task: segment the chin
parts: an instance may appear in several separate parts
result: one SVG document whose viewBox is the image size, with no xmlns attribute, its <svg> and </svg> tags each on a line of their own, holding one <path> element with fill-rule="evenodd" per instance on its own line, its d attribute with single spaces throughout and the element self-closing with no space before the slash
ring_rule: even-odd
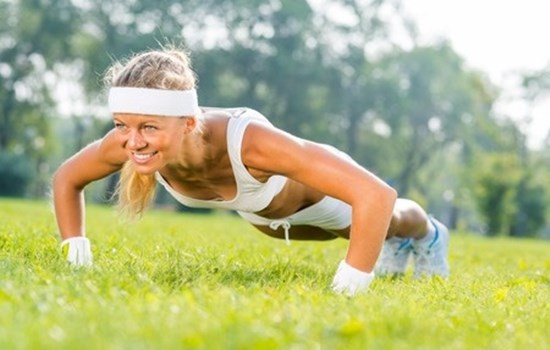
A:
<svg viewBox="0 0 550 350">
<path fill-rule="evenodd" d="M 146 166 L 134 164 L 134 168 L 135 172 L 141 175 L 153 175 L 160 169 L 157 169 L 157 167 Z"/>
</svg>

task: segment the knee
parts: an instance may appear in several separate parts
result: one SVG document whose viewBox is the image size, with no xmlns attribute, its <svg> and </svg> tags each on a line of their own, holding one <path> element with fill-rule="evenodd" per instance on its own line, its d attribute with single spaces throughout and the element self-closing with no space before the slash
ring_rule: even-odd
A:
<svg viewBox="0 0 550 350">
<path fill-rule="evenodd" d="M 405 199 L 397 199 L 390 227 L 392 235 L 403 236 L 413 236 L 419 234 L 424 233 L 427 227 L 428 217 L 424 209 L 417 203 L 411 200 Z"/>
</svg>

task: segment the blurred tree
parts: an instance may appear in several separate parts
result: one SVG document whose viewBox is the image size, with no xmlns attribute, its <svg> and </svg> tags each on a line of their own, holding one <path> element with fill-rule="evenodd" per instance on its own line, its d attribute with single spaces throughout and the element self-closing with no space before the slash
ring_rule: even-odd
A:
<svg viewBox="0 0 550 350">
<path fill-rule="evenodd" d="M 523 75 L 523 80 L 522 84 L 525 89 L 525 93 L 527 98 L 532 101 L 541 96 L 546 95 L 550 92 L 550 63 L 546 68 L 537 71 L 527 72 Z"/>
<path fill-rule="evenodd" d="M 38 175 L 38 180 L 30 190 L 33 195 L 42 195 L 47 188 L 48 172 L 47 158 L 55 145 L 51 132 L 48 118 L 54 114 L 52 92 L 56 88 L 55 71 L 57 62 L 61 62 L 70 57 L 70 39 L 67 34 L 75 31 L 78 23 L 76 13 L 71 1 L 67 0 L 51 1 L 20 0 L 16 1 L 1 2 L 0 6 L 0 125 L 0 151 L 20 155 L 28 160 Z"/>
<path fill-rule="evenodd" d="M 485 150 L 474 154 L 470 163 L 465 164 L 471 173 L 474 198 L 487 225 L 487 231 L 489 235 L 535 236 L 545 224 L 545 216 L 548 206 L 548 191 L 546 187 L 548 170 L 545 170 L 541 162 L 534 162 L 523 153 L 527 152 L 525 136 L 521 132 L 516 124 L 511 121 L 502 121 L 497 133 L 492 134 L 492 145 L 485 144 Z"/>
<path fill-rule="evenodd" d="M 322 84 L 329 89 L 324 95 L 324 112 L 331 134 L 330 141 L 357 158 L 362 148 L 359 140 L 361 127 L 366 114 L 374 105 L 379 86 L 374 81 L 373 68 L 378 58 L 384 55 L 384 47 L 394 47 L 390 37 L 390 27 L 401 19 L 399 8 L 400 1 L 390 0 L 336 0 L 325 4 L 314 16 L 317 32 L 315 39 L 321 50 L 320 56 L 322 60 L 325 72 Z M 359 156 L 358 161 L 365 164 Z"/>
<path fill-rule="evenodd" d="M 535 149 L 527 149 L 527 140 L 524 135 L 519 147 L 522 164 L 523 175 L 518 185 L 518 194 L 516 200 L 518 207 L 514 222 L 510 229 L 510 234 L 516 236 L 535 235 L 543 226 L 550 227 L 550 184 L 547 180 L 550 176 L 550 157 L 550 132 L 548 132 L 544 141 Z M 523 97 L 530 106 L 534 106 L 541 101 L 548 98 L 550 90 L 550 63 L 545 68 L 536 71 L 524 72 L 522 84 L 523 90 Z M 529 111 L 523 120 L 529 124 L 532 117 Z"/>
<path fill-rule="evenodd" d="M 487 234 L 491 236 L 505 234 L 510 225 L 515 212 L 515 208 L 514 199 L 517 194 L 517 189 L 516 185 L 521 177 L 519 164 L 519 160 L 513 154 L 501 153 L 487 153 L 477 155 L 479 166 L 472 169 L 477 185 L 474 190 L 479 208 L 487 224 Z"/>
<path fill-rule="evenodd" d="M 23 156 L 8 152 L 0 151 L 0 196 L 21 197 L 25 195 L 30 182 L 35 179 L 35 170 L 29 160 Z"/>
<path fill-rule="evenodd" d="M 546 211 L 549 206 L 547 195 L 548 191 L 544 184 L 536 181 L 534 173 L 530 169 L 522 171 L 522 176 L 517 185 L 517 189 L 515 198 L 516 210 L 513 221 L 508 229 L 511 236 L 533 236 L 537 235 L 546 222 Z"/>
<path fill-rule="evenodd" d="M 380 169 L 393 178 L 401 195 L 408 196 L 411 188 L 418 185 L 418 172 L 434 157 L 434 153 L 444 151 L 455 144 L 472 140 L 473 135 L 466 139 L 475 121 L 490 122 L 489 111 L 494 100 L 488 86 L 476 72 L 469 72 L 465 68 L 461 57 L 456 54 L 448 44 L 443 43 L 437 46 L 427 47 L 416 47 L 409 51 L 398 50 L 382 59 L 377 65 L 371 67 L 369 73 L 372 77 L 370 93 L 371 105 L 363 120 L 363 127 L 359 129 L 363 134 L 362 159 L 375 164 L 375 168 Z M 383 157 L 376 156 L 379 151 Z"/>
<path fill-rule="evenodd" d="M 321 50 L 315 39 L 316 32 L 312 22 L 313 11 L 305 0 L 299 1 L 241 1 L 236 3 L 232 1 L 218 1 L 218 7 L 208 15 L 216 17 L 212 21 L 220 24 L 219 37 L 213 42 L 192 42 L 196 57 L 195 61 L 200 80 L 200 93 L 203 103 L 210 105 L 232 106 L 241 105 L 258 109 L 281 128 L 305 137 L 321 138 L 329 133 L 323 119 L 325 106 L 324 99 L 328 90 L 324 81 L 324 67 L 321 60 Z"/>
</svg>

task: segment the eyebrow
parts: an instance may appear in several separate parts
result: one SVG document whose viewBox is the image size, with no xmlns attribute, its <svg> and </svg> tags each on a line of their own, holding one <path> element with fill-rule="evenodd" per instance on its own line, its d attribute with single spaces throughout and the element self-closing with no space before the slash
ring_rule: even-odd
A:
<svg viewBox="0 0 550 350">
<path fill-rule="evenodd" d="M 150 118 L 144 117 L 148 119 L 146 119 L 139 122 L 138 125 L 151 124 L 163 124 L 157 119 Z M 125 124 L 129 124 L 126 122 L 118 117 L 113 117 L 113 122 L 119 122 Z"/>
</svg>

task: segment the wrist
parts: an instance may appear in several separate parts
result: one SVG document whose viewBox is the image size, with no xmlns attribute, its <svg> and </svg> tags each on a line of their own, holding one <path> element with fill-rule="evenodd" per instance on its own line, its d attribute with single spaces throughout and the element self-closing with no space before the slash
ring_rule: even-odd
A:
<svg viewBox="0 0 550 350">
<path fill-rule="evenodd" d="M 90 242 L 87 237 L 81 236 L 75 236 L 64 239 L 61 243 L 61 251 L 66 260 L 70 262 L 72 265 L 79 266 L 87 266 L 92 265 L 92 254 L 91 249 Z"/>
<path fill-rule="evenodd" d="M 340 262 L 339 269 L 341 268 L 345 270 L 350 276 L 358 278 L 369 278 L 371 279 L 375 277 L 375 275 L 374 271 L 366 271 L 356 268 L 351 265 L 344 259 Z"/>
<path fill-rule="evenodd" d="M 362 271 L 350 265 L 344 260 L 342 260 L 339 265 L 332 283 L 332 288 L 335 292 L 344 294 L 348 296 L 353 296 L 361 292 L 367 291 L 371 283 L 375 276 L 374 272 L 368 272 Z"/>
<path fill-rule="evenodd" d="M 61 247 L 64 247 L 65 245 L 80 242 L 89 242 L 89 239 L 83 236 L 73 236 L 65 238 L 64 238 L 61 243 Z"/>
</svg>

